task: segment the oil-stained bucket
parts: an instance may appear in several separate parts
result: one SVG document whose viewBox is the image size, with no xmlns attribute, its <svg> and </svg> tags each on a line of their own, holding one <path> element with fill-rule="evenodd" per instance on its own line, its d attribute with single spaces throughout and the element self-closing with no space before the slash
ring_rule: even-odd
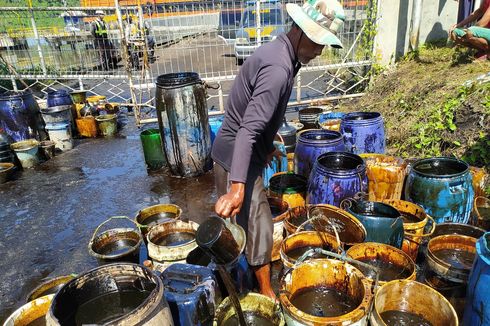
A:
<svg viewBox="0 0 490 326">
<path fill-rule="evenodd" d="M 65 284 L 76 276 L 75 274 L 69 275 L 61 276 L 49 279 L 39 285 L 28 294 L 25 301 L 28 302 L 32 301 L 44 296 L 53 294 L 57 293 L 60 288 Z"/>
<path fill-rule="evenodd" d="M 161 280 L 152 271 L 140 265 L 127 263 L 117 263 L 102 266 L 87 272 L 70 281 L 62 287 L 54 297 L 46 318 L 48 326 L 69 325 L 108 325 L 131 326 L 135 325 L 156 326 L 164 325 L 173 326 L 172 316 L 164 295 L 164 288 Z"/>
<path fill-rule="evenodd" d="M 280 250 L 281 244 L 284 238 L 283 236 L 284 230 L 284 220 L 288 215 L 289 206 L 288 203 L 279 198 L 268 197 L 268 201 L 271 211 L 273 219 L 273 246 L 271 256 L 272 261 L 280 260 Z"/>
<path fill-rule="evenodd" d="M 120 228 L 110 229 L 99 234 L 97 233 L 101 227 L 112 220 L 121 219 L 126 219 L 134 223 L 136 223 L 128 217 L 120 216 L 114 216 L 103 222 L 96 228 L 88 245 L 88 250 L 91 255 L 97 259 L 100 264 L 105 264 L 115 262 L 131 262 L 138 263 L 140 247 L 143 241 L 141 234 L 138 229 L 130 228 Z"/>
<path fill-rule="evenodd" d="M 474 190 L 474 193 L 475 197 L 480 196 L 484 196 L 485 194 L 485 186 L 487 182 L 488 177 L 489 177 L 484 168 L 480 168 L 472 166 L 470 166 L 470 172 L 472 176 L 472 182 Z"/>
<path fill-rule="evenodd" d="M 247 325 L 257 325 L 284 326 L 285 324 L 284 317 L 279 306 L 269 297 L 256 293 L 249 292 L 248 294 L 240 296 L 239 300 Z M 213 326 L 240 325 L 231 300 L 227 296 L 217 308 L 213 323 Z"/>
<path fill-rule="evenodd" d="M 436 227 L 435 221 L 427 214 L 423 208 L 411 202 L 400 200 L 383 200 L 382 202 L 391 206 L 398 210 L 402 216 L 403 220 L 404 238 L 402 246 L 402 250 L 410 256 L 414 261 L 417 258 L 419 247 L 423 240 L 433 234 Z M 431 229 L 425 234 L 425 228 L 429 220 L 431 221 Z"/>
<path fill-rule="evenodd" d="M 428 243 L 427 248 L 427 262 L 428 268 L 436 274 L 447 280 L 458 283 L 466 283 L 468 279 L 476 254 L 476 238 L 460 235 L 444 235 L 432 238 Z"/>
<path fill-rule="evenodd" d="M 16 166 L 12 163 L 0 163 L 0 184 L 7 182 L 14 171 L 14 167 Z"/>
<path fill-rule="evenodd" d="M 95 118 L 92 116 L 87 116 L 76 119 L 76 123 L 79 134 L 83 137 L 96 138 L 97 136 L 97 124 Z"/>
<path fill-rule="evenodd" d="M 45 160 L 48 160 L 54 157 L 55 155 L 55 142 L 50 140 L 45 140 L 47 141 L 41 141 L 40 144 L 40 152 L 42 156 Z"/>
<path fill-rule="evenodd" d="M 487 231 L 490 230 L 490 199 L 485 197 L 483 197 L 479 196 L 475 198 L 474 203 L 474 211 L 476 214 L 477 222 L 476 220 L 476 225 Z"/>
<path fill-rule="evenodd" d="M 39 161 L 37 155 L 39 146 L 39 142 L 34 139 L 30 139 L 12 143 L 10 146 L 15 153 L 21 164 L 24 169 L 33 167 L 37 165 Z"/>
<path fill-rule="evenodd" d="M 296 206 L 298 207 L 291 208 L 289 209 L 288 214 L 285 219 L 284 222 L 284 228 L 286 231 L 288 235 L 293 234 L 295 233 L 298 227 L 302 224 L 307 221 L 308 217 L 308 215 L 306 207 L 302 206 Z"/>
<path fill-rule="evenodd" d="M 403 159 L 396 157 L 380 154 L 376 154 L 360 154 L 359 156 L 363 158 L 366 163 L 368 180 L 369 198 L 370 201 L 380 201 L 390 199 L 398 200 L 401 199 L 405 177 L 406 176 L 407 164 Z"/>
<path fill-rule="evenodd" d="M 44 296 L 40 297 L 23 305 L 8 317 L 3 324 L 3 326 L 10 326 L 33 325 L 46 325 L 46 314 L 47 314 L 54 296 L 54 294 Z"/>
<path fill-rule="evenodd" d="M 416 267 L 414 262 L 406 253 L 399 249 L 385 244 L 370 242 L 356 244 L 347 250 L 347 256 L 353 259 L 375 267 L 379 270 L 378 276 L 379 284 L 383 284 L 396 279 L 402 279 L 415 280 L 416 276 Z M 356 267 L 368 278 L 374 280 L 376 279 L 376 274 L 372 269 L 368 269 L 362 266 L 351 263 Z"/>
<path fill-rule="evenodd" d="M 335 236 L 338 234 L 340 241 L 344 244 L 344 250 L 355 244 L 364 242 L 366 240 L 367 232 L 362 223 L 353 215 L 333 205 L 322 204 L 320 205 L 315 205 L 309 206 L 309 216 L 311 220 L 315 218 L 319 219 L 315 224 L 316 227 L 330 234 Z M 305 229 L 311 229 L 311 225 L 306 224 Z"/>
<path fill-rule="evenodd" d="M 372 299 L 371 282 L 363 276 L 359 270 L 347 263 L 331 259 L 314 259 L 300 263 L 286 273 L 282 279 L 279 298 L 282 306 L 287 325 L 367 325 L 367 318 Z"/>
<path fill-rule="evenodd" d="M 199 226 L 197 223 L 190 221 L 186 222 L 179 220 L 175 220 L 153 226 L 146 235 L 147 239 L 148 256 L 155 261 L 166 264 L 167 267 L 170 263 L 180 262 L 184 262 L 188 254 L 197 247 L 195 236 L 197 230 Z"/>
<path fill-rule="evenodd" d="M 309 250 L 315 248 L 319 248 L 330 251 L 336 251 L 341 245 L 335 237 L 325 232 L 309 231 L 302 231 L 290 235 L 285 238 L 280 247 L 280 257 L 284 267 L 287 268 L 292 268 L 298 259 Z M 315 255 L 308 258 L 325 258 L 325 256 L 320 254 L 313 254 Z"/>
<path fill-rule="evenodd" d="M 99 131 L 99 134 L 104 137 L 111 137 L 115 135 L 117 131 L 117 116 L 114 114 L 109 114 L 105 115 L 102 115 L 95 117 L 95 119 L 97 123 L 97 127 Z"/>
<path fill-rule="evenodd" d="M 178 206 L 173 204 L 158 204 L 141 209 L 138 213 L 135 218 L 136 223 L 140 224 L 140 230 L 146 242 L 146 236 L 149 231 L 154 225 L 174 220 L 180 219 L 182 213 L 182 209 Z"/>
<path fill-rule="evenodd" d="M 300 206 L 305 206 L 306 193 L 307 187 L 307 179 L 300 175 L 292 173 L 286 172 L 279 172 L 272 176 L 269 182 L 269 196 L 281 198 L 288 203 L 289 207 L 292 208 Z"/>
<path fill-rule="evenodd" d="M 448 301 L 439 293 L 426 285 L 410 280 L 396 280 L 387 283 L 380 287 L 376 293 L 374 300 L 374 306 L 370 321 L 372 326 L 407 325 L 422 325 L 445 326 L 458 326 L 458 318 L 454 309 Z"/>
</svg>

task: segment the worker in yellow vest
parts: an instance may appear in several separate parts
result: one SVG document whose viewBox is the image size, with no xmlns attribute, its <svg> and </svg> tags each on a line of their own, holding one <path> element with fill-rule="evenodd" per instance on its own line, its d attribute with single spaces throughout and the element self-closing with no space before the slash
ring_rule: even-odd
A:
<svg viewBox="0 0 490 326">
<path fill-rule="evenodd" d="M 115 67 L 115 58 L 116 56 L 114 48 L 111 41 L 108 37 L 108 29 L 103 19 L 105 15 L 101 9 L 96 11 L 97 18 L 93 22 L 91 26 L 91 33 L 94 38 L 94 47 L 98 51 L 100 67 L 105 70 L 108 70 Z"/>
</svg>

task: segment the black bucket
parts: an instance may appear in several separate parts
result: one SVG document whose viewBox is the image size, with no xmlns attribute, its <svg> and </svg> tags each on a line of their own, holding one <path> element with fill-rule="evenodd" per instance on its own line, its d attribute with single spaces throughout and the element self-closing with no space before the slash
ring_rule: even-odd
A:
<svg viewBox="0 0 490 326">
<path fill-rule="evenodd" d="M 232 232 L 227 228 L 223 220 L 218 217 L 211 217 L 199 226 L 196 235 L 196 241 L 199 247 L 212 257 L 215 262 L 219 264 L 228 264 L 236 260 L 241 252 L 238 244 L 233 236 Z"/>
<path fill-rule="evenodd" d="M 312 129 L 319 129 L 320 127 L 319 122 L 319 118 L 320 114 L 324 111 L 321 108 L 317 107 L 309 107 L 299 111 L 299 118 L 300 122 L 304 125 L 303 130 Z"/>
</svg>

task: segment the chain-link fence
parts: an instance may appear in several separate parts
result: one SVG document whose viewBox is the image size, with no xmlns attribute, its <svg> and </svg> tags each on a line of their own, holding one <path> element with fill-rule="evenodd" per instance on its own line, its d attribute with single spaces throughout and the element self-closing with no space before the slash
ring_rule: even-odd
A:
<svg viewBox="0 0 490 326">
<path fill-rule="evenodd" d="M 138 122 L 154 121 L 154 81 L 158 75 L 186 71 L 196 71 L 207 83 L 215 83 L 219 86 L 217 90 L 209 89 L 208 106 L 216 112 L 222 111 L 233 80 L 243 62 L 258 46 L 272 40 L 291 26 L 291 21 L 286 12 L 284 0 L 250 1 L 205 0 L 201 1 L 155 1 L 136 6 L 137 1 L 91 0 L 81 0 L 76 6 L 55 6 L 57 0 L 51 0 L 51 7 L 0 7 L 0 87 L 6 89 L 21 87 L 18 81 L 23 80 L 41 96 L 50 88 L 86 89 L 98 94 L 108 96 L 108 100 L 133 104 L 136 108 Z M 290 101 L 291 105 L 307 104 L 319 100 L 359 95 L 366 80 L 366 74 L 371 63 L 374 12 L 373 1 L 352 0 L 343 2 L 346 13 L 346 19 L 343 29 L 338 34 L 344 45 L 343 49 L 325 48 L 323 54 L 301 69 Z M 99 33 L 101 21 L 106 32 Z M 295 0 L 299 5 L 303 1 Z"/>
</svg>

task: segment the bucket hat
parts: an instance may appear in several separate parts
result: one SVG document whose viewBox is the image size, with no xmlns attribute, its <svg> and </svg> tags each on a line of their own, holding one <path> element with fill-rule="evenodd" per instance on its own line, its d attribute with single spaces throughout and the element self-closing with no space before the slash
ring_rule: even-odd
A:
<svg viewBox="0 0 490 326">
<path fill-rule="evenodd" d="M 342 26 L 345 19 L 345 14 L 341 4 L 335 0 L 308 0 L 301 6 L 294 3 L 290 3 L 286 4 L 286 8 L 289 15 L 293 20 L 310 39 L 312 41 L 321 45 L 329 45 L 335 48 L 343 48 L 342 44 L 340 40 L 337 36 L 337 33 Z"/>
</svg>

